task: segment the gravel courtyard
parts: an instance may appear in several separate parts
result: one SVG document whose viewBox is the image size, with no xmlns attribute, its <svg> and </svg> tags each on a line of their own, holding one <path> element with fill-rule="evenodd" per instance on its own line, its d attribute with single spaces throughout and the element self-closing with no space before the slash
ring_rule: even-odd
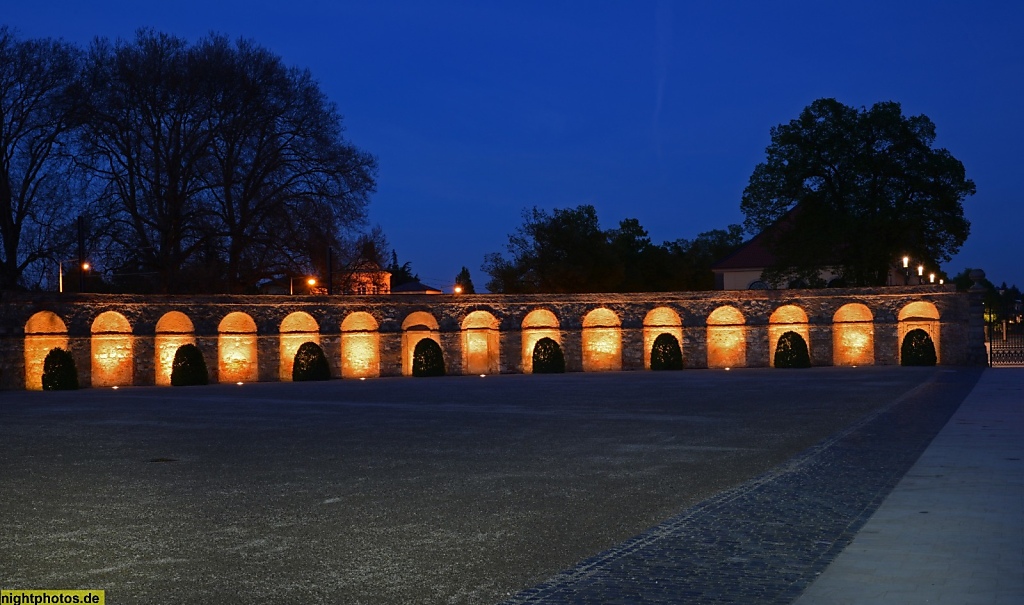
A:
<svg viewBox="0 0 1024 605">
<path fill-rule="evenodd" d="M 761 474 L 949 369 L 877 367 L 504 376 L 219 385 L 205 387 L 93 389 L 64 393 L 0 392 L 0 516 L 4 540 L 0 562 L 0 588 L 102 588 L 110 603 L 496 603 L 707 498 Z"/>
</svg>

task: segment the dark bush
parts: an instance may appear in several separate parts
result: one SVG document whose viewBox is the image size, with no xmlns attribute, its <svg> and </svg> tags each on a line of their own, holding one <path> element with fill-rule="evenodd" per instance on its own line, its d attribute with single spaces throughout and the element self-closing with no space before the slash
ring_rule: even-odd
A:
<svg viewBox="0 0 1024 605">
<path fill-rule="evenodd" d="M 73 358 L 67 350 L 60 348 L 54 348 L 49 351 L 44 359 L 42 378 L 42 388 L 47 391 L 58 390 L 75 390 L 79 388 L 76 366 Z"/>
<path fill-rule="evenodd" d="M 443 376 L 446 374 L 446 370 L 442 351 L 437 342 L 429 338 L 424 338 L 417 342 L 413 354 L 412 375 L 418 377 Z"/>
<path fill-rule="evenodd" d="M 925 330 L 921 329 L 912 329 L 905 337 L 901 346 L 901 365 L 906 366 L 935 366 L 937 362 L 937 357 L 933 341 Z"/>
<path fill-rule="evenodd" d="M 779 339 L 774 358 L 774 366 L 777 368 L 807 368 L 811 367 L 808 348 L 802 336 L 792 331 L 787 331 Z"/>
<path fill-rule="evenodd" d="M 329 380 L 331 376 L 329 365 L 323 350 L 317 343 L 307 342 L 301 345 L 295 355 L 292 372 L 292 381 L 318 381 Z"/>
<path fill-rule="evenodd" d="M 683 370 L 683 361 L 681 349 L 678 341 L 675 336 L 667 333 L 662 333 L 655 340 L 652 347 L 650 364 L 651 370 L 659 371 L 662 370 Z"/>
<path fill-rule="evenodd" d="M 537 341 L 534 348 L 532 357 L 533 369 L 533 373 L 539 374 L 546 373 L 565 373 L 565 361 L 563 353 L 558 343 L 551 338 L 545 337 Z"/>
<path fill-rule="evenodd" d="M 195 344 L 184 344 L 176 350 L 172 363 L 171 386 L 181 386 L 204 385 L 208 384 L 209 378 L 208 370 L 203 355 Z"/>
</svg>

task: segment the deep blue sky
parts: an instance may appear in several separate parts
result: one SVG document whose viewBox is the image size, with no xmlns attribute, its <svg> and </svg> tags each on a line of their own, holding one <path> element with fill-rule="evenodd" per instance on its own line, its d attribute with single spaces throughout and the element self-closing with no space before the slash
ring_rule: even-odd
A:
<svg viewBox="0 0 1024 605">
<path fill-rule="evenodd" d="M 626 217 L 636 217 L 658 243 L 741 222 L 740 196 L 756 163 L 763 160 L 771 126 L 789 121 L 815 99 L 829 96 L 856 107 L 887 100 L 900 102 L 906 115 L 926 114 L 937 124 L 938 142 L 964 163 L 979 192 L 964 204 L 973 232 L 959 255 L 944 267 L 951 275 L 968 266 L 985 268 L 990 279 L 1024 286 L 1022 174 L 1024 161 L 1024 3 L 943 1 L 781 2 L 483 2 L 185 1 L 181 2 L 0 0 L 0 21 L 19 30 L 22 37 L 57 37 L 84 45 L 95 36 L 131 38 L 140 26 L 194 39 L 212 31 L 255 40 L 297 66 L 309 68 L 344 115 L 349 139 L 379 159 L 378 191 L 371 202 L 370 221 L 381 225 L 402 261 L 410 261 L 425 282 L 448 290 L 461 266 L 468 266 L 479 288 L 487 279 L 480 269 L 484 253 L 502 251 L 526 207 L 561 208 L 593 203 L 607 229 Z"/>
</svg>

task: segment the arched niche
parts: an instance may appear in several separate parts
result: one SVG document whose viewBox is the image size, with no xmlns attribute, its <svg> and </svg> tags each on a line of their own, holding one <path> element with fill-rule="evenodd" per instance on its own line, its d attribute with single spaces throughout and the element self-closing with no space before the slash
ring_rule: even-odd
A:
<svg viewBox="0 0 1024 605">
<path fill-rule="evenodd" d="M 915 301 L 904 306 L 898 313 L 898 348 L 899 362 L 902 363 L 902 345 L 908 333 L 915 329 L 922 329 L 927 333 L 934 345 L 938 363 L 942 363 L 940 336 L 940 316 L 937 308 L 933 303 L 922 301 Z"/>
<path fill-rule="evenodd" d="M 464 374 L 495 374 L 499 372 L 499 320 L 493 315 L 486 311 L 478 310 L 468 314 L 462 323 L 462 349 Z"/>
<path fill-rule="evenodd" d="M 133 342 L 130 323 L 123 315 L 114 311 L 107 311 L 95 317 L 91 329 L 91 383 L 93 387 L 120 386 L 132 385 L 133 380 Z"/>
<path fill-rule="evenodd" d="M 416 344 L 422 339 L 431 338 L 440 344 L 439 324 L 433 315 L 425 311 L 417 311 L 408 315 L 402 324 L 402 376 L 411 376 L 413 356 Z"/>
<path fill-rule="evenodd" d="M 731 306 L 717 307 L 707 318 L 707 364 L 709 368 L 746 367 L 746 322 L 742 313 L 737 309 Z"/>
<path fill-rule="evenodd" d="M 66 325 L 61 318 L 51 311 L 41 311 L 32 315 L 26 323 L 25 328 L 24 348 L 25 366 L 25 381 L 26 389 L 33 390 L 41 390 L 43 367 L 46 355 L 54 348 L 68 349 L 68 338 Z"/>
<path fill-rule="evenodd" d="M 808 353 L 811 353 L 809 332 L 808 317 L 803 309 L 795 305 L 785 305 L 776 309 L 769 318 L 768 334 L 769 338 L 769 363 L 774 368 L 774 360 L 779 341 L 782 335 L 787 332 L 794 332 L 801 337 L 808 348 Z"/>
<path fill-rule="evenodd" d="M 371 314 L 364 312 L 354 312 L 346 316 L 341 325 L 341 365 L 343 378 L 361 378 L 378 377 L 380 373 L 379 342 L 379 324 Z"/>
<path fill-rule="evenodd" d="M 644 369 L 651 369 L 651 354 L 654 343 L 659 335 L 666 334 L 673 336 L 682 348 L 683 340 L 682 323 L 680 317 L 676 311 L 667 307 L 659 307 L 647 312 L 643 323 L 644 353 Z"/>
<path fill-rule="evenodd" d="M 312 316 L 304 312 L 292 312 L 282 321 L 279 330 L 279 377 L 281 381 L 291 381 L 295 355 L 302 344 L 312 342 L 319 346 L 320 342 L 319 331 L 319 325 Z"/>
<path fill-rule="evenodd" d="M 832 336 L 833 342 L 833 366 L 849 366 L 870 365 L 874 364 L 874 318 L 872 312 L 866 305 L 859 303 L 848 303 L 839 308 L 833 316 Z"/>
<path fill-rule="evenodd" d="M 156 323 L 154 348 L 155 362 L 155 383 L 159 386 L 170 386 L 174 357 L 179 347 L 188 344 L 195 344 L 194 327 L 189 317 L 180 311 L 170 311 L 162 316 Z"/>
<path fill-rule="evenodd" d="M 621 321 L 616 313 L 606 308 L 598 308 L 589 312 L 583 319 L 582 341 L 583 355 L 582 363 L 584 372 L 603 371 L 614 371 L 621 370 L 622 364 L 622 350 Z"/>
<path fill-rule="evenodd" d="M 549 338 L 561 345 L 561 337 L 560 324 L 557 317 L 552 311 L 545 309 L 536 309 L 529 312 L 521 323 L 522 357 L 523 373 L 533 373 L 533 353 L 537 342 L 543 338 Z"/>
<path fill-rule="evenodd" d="M 218 382 L 253 382 L 259 380 L 257 336 L 256 324 L 250 316 L 242 312 L 232 312 L 224 317 L 218 327 Z"/>
</svg>

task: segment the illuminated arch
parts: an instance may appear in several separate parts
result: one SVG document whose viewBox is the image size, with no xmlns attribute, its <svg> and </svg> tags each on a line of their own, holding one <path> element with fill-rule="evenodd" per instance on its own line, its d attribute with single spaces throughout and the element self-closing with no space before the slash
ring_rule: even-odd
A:
<svg viewBox="0 0 1024 605">
<path fill-rule="evenodd" d="M 667 307 L 659 307 L 648 312 L 644 319 L 643 325 L 644 351 L 644 369 L 651 369 L 651 352 L 655 341 L 660 334 L 668 334 L 672 335 L 682 348 L 683 339 L 682 324 L 680 317 L 676 311 Z"/>
<path fill-rule="evenodd" d="M 729 306 L 717 307 L 707 318 L 707 364 L 709 368 L 746 367 L 746 322 L 742 313 L 736 308 Z"/>
<path fill-rule="evenodd" d="M 118 386 L 132 385 L 133 379 L 133 359 L 131 327 L 127 319 L 116 311 L 106 311 L 95 318 L 91 330 L 91 383 L 93 387 Z"/>
<path fill-rule="evenodd" d="M 68 339 L 66 326 L 62 319 L 54 313 L 49 311 L 40 311 L 31 316 L 25 326 L 24 352 L 25 362 L 25 381 L 26 389 L 33 390 L 42 390 L 42 377 L 44 360 L 49 351 L 56 347 L 68 350 Z"/>
<path fill-rule="evenodd" d="M 776 309 L 769 318 L 769 363 L 774 368 L 774 360 L 779 340 L 785 332 L 794 332 L 801 337 L 808 348 L 808 353 L 811 354 L 808 319 L 805 310 L 795 305 L 785 305 Z"/>
<path fill-rule="evenodd" d="M 380 372 L 379 345 L 379 324 L 371 314 L 364 312 L 354 312 L 345 317 L 341 325 L 341 336 L 342 378 L 357 378 L 378 377 Z"/>
<path fill-rule="evenodd" d="M 439 343 L 441 342 L 438 322 L 434 316 L 428 312 L 422 311 L 417 311 L 408 315 L 402 324 L 402 376 L 411 376 L 413 356 L 416 344 L 424 338 L 431 338 Z"/>
<path fill-rule="evenodd" d="M 866 305 L 858 303 L 849 303 L 841 307 L 833 316 L 833 366 L 844 366 L 870 365 L 874 363 L 874 319 L 871 311 Z"/>
<path fill-rule="evenodd" d="M 486 311 L 475 311 L 468 314 L 462 323 L 462 344 L 463 366 L 465 374 L 495 374 L 499 372 L 499 320 L 493 315 Z"/>
<path fill-rule="evenodd" d="M 315 319 L 306 312 L 292 312 L 281 323 L 279 331 L 279 376 L 281 381 L 291 381 L 295 355 L 302 344 L 310 341 L 320 346 L 319 326 Z"/>
<path fill-rule="evenodd" d="M 908 333 L 915 329 L 921 329 L 926 332 L 934 345 L 938 364 L 942 362 L 940 343 L 940 316 L 936 306 L 931 302 L 917 301 L 908 304 L 899 311 L 898 318 L 898 361 L 902 364 L 902 345 Z"/>
<path fill-rule="evenodd" d="M 232 312 L 224 317 L 218 327 L 218 382 L 253 382 L 259 380 L 256 324 L 250 316 L 242 312 Z"/>
<path fill-rule="evenodd" d="M 614 371 L 621 370 L 622 365 L 621 328 L 621 321 L 616 313 L 606 308 L 599 308 L 591 311 L 584 317 L 582 334 L 583 366 L 583 371 Z"/>
<path fill-rule="evenodd" d="M 155 383 L 160 386 L 170 386 L 174 355 L 179 347 L 186 344 L 195 344 L 194 327 L 192 322 L 187 315 L 178 311 L 170 311 L 162 316 L 156 324 L 154 349 L 155 359 Z"/>
<path fill-rule="evenodd" d="M 560 323 L 554 313 L 546 309 L 535 309 L 526 315 L 521 325 L 522 348 L 521 350 L 523 373 L 533 373 L 533 353 L 537 342 L 546 337 L 561 345 Z"/>
</svg>

